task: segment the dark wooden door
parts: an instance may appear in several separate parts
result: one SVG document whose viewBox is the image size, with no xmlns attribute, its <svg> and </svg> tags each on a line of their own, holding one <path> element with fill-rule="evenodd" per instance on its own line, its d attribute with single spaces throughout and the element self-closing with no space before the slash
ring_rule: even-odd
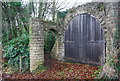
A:
<svg viewBox="0 0 120 81">
<path fill-rule="evenodd" d="M 95 64 L 100 65 L 104 64 L 105 56 L 105 46 L 104 35 L 103 30 L 99 22 L 95 18 L 88 14 L 81 14 L 83 15 L 79 15 L 72 19 L 69 23 L 66 29 L 65 34 L 65 42 L 64 40 L 65 46 L 65 58 L 84 63 Z"/>
</svg>

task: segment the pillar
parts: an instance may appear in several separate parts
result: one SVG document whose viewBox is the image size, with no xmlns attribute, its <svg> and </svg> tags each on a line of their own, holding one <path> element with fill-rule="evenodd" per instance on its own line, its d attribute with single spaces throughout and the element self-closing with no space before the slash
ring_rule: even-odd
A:
<svg viewBox="0 0 120 81">
<path fill-rule="evenodd" d="M 42 25 L 39 20 L 40 19 L 34 19 L 36 18 L 32 19 L 31 18 L 30 32 L 30 70 L 31 72 L 37 68 L 38 66 L 43 64 L 44 62 L 44 40 L 43 35 L 44 37 L 43 33 L 43 29 Z"/>
</svg>

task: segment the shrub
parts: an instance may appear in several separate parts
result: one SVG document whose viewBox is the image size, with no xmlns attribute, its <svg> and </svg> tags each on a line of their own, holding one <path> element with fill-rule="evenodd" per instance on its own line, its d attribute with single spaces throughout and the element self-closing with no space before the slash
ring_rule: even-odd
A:
<svg viewBox="0 0 120 81">
<path fill-rule="evenodd" d="M 28 69 L 29 67 L 29 39 L 28 34 L 22 34 L 21 36 L 14 38 L 13 39 L 8 41 L 9 42 L 3 42 L 3 49 L 4 51 L 3 58 L 7 58 L 7 61 L 6 62 L 8 63 L 3 63 L 3 66 L 6 66 L 6 64 L 8 65 L 9 64 L 17 68 L 19 68 L 20 67 L 19 62 L 19 57 L 22 56 L 22 68 L 24 69 Z"/>
<path fill-rule="evenodd" d="M 45 37 L 44 42 L 44 49 L 46 52 L 50 52 L 51 51 L 53 46 L 55 42 L 55 38 L 56 39 L 53 32 L 52 31 L 48 31 L 44 33 L 44 39 Z"/>
</svg>

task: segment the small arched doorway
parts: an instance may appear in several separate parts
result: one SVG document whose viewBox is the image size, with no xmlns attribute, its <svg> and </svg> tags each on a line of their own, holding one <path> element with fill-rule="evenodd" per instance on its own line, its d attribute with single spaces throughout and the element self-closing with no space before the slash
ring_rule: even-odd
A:
<svg viewBox="0 0 120 81">
<path fill-rule="evenodd" d="M 53 29 L 49 29 L 48 31 L 44 31 L 44 52 L 46 53 L 50 53 L 53 47 L 56 40 L 56 31 Z"/>
<path fill-rule="evenodd" d="M 100 65 L 104 64 L 105 60 L 105 47 L 104 34 L 103 29 L 100 24 L 97 20 L 97 19 L 92 16 L 89 14 L 81 14 L 75 17 L 69 22 L 65 31 L 65 57 L 68 61 L 68 59 L 73 60 L 79 62 L 93 64 Z"/>
</svg>

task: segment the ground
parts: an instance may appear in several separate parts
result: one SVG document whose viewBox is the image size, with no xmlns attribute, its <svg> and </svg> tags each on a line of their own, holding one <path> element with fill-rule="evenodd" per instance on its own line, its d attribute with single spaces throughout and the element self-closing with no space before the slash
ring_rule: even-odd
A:
<svg viewBox="0 0 120 81">
<path fill-rule="evenodd" d="M 99 69 L 98 66 L 87 65 L 87 64 L 74 63 L 59 61 L 52 59 L 49 57 L 49 54 L 45 54 L 45 65 L 47 68 L 48 69 L 42 72 L 38 72 L 32 73 L 28 72 L 26 73 L 19 73 L 9 74 L 3 73 L 3 78 L 6 79 L 94 79 L 95 77 L 93 76 L 94 72 L 94 71 Z"/>
</svg>

